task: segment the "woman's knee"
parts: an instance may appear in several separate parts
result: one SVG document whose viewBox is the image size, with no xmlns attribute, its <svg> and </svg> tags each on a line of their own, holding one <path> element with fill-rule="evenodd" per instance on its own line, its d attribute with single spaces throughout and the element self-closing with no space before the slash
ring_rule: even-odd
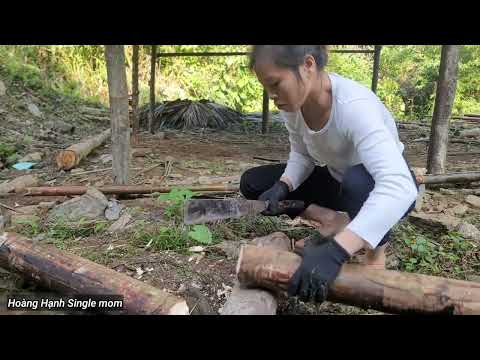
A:
<svg viewBox="0 0 480 360">
<path fill-rule="evenodd" d="M 262 193 L 270 188 L 275 182 L 279 180 L 285 169 L 286 164 L 277 164 L 273 165 L 265 165 L 247 169 L 242 175 L 240 181 L 240 192 L 248 199 L 257 199 Z"/>
<path fill-rule="evenodd" d="M 241 175 L 240 182 L 240 191 L 243 196 L 248 199 L 255 199 L 258 197 L 257 192 L 254 188 L 255 170 L 255 168 L 252 168 L 247 170 Z"/>
<path fill-rule="evenodd" d="M 342 191 L 349 194 L 355 194 L 362 198 L 366 198 L 373 189 L 375 183 L 373 177 L 371 176 L 363 165 L 356 165 L 348 169 L 345 174 L 342 183 Z"/>
</svg>

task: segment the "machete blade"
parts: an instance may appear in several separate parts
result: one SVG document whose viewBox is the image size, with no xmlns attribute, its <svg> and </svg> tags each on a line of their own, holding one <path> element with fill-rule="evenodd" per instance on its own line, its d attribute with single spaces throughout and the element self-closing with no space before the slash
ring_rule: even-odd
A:
<svg viewBox="0 0 480 360">
<path fill-rule="evenodd" d="M 259 214 L 267 208 L 267 202 L 254 200 L 232 199 L 191 199 L 186 202 L 184 208 L 184 223 L 188 225 L 205 223 L 220 220 L 232 218 L 239 218 L 243 216 Z"/>
</svg>

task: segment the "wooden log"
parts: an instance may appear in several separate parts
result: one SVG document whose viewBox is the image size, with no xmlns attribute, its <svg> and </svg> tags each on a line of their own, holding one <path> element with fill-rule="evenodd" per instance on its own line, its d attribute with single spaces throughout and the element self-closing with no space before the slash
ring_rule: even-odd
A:
<svg viewBox="0 0 480 360">
<path fill-rule="evenodd" d="M 277 301 L 275 295 L 267 290 L 261 289 L 249 289 L 241 286 L 239 282 L 237 281 L 234 286 L 231 294 L 224 305 L 220 315 L 275 315 L 277 310 Z M 289 238 L 284 234 L 280 232 L 277 232 L 270 235 L 252 240 L 252 244 L 258 247 L 268 247 L 274 249 L 285 251 L 291 251 L 291 243 Z"/>
<path fill-rule="evenodd" d="M 396 271 L 372 269 L 361 265 L 345 264 L 330 289 L 327 300 L 368 309 L 373 309 L 389 313 L 452 314 L 480 314 L 480 283 L 449 279 L 418 274 L 404 273 Z M 278 292 L 284 292 L 288 287 L 289 281 L 301 263 L 301 257 L 291 252 L 281 251 L 268 248 L 260 248 L 249 245 L 244 245 L 241 250 L 237 266 L 237 276 L 242 286 L 263 288 Z"/>
<path fill-rule="evenodd" d="M 88 156 L 92 151 L 101 145 L 110 138 L 111 134 L 111 129 L 107 129 L 98 135 L 93 136 L 85 139 L 78 143 L 71 146 L 64 150 L 60 151 L 56 157 L 57 166 L 59 170 L 70 170 L 75 167 L 79 164 L 81 160 Z"/>
<path fill-rule="evenodd" d="M 417 175 L 416 178 L 417 184 L 430 184 L 453 183 L 464 183 L 471 182 L 480 181 L 480 171 L 475 172 L 453 173 L 441 175 Z"/>
<path fill-rule="evenodd" d="M 472 129 L 467 129 L 460 132 L 460 136 L 465 137 L 480 137 L 480 128 L 474 128 Z"/>
<path fill-rule="evenodd" d="M 60 250 L 50 245 L 39 244 L 14 233 L 3 233 L 0 237 L 0 266 L 17 272 L 32 281 L 52 290 L 68 295 L 122 295 L 125 313 L 144 315 L 151 314 L 188 315 L 188 307 L 185 300 L 123 274 L 88 260 Z"/>
<path fill-rule="evenodd" d="M 144 157 L 148 155 L 148 154 L 152 154 L 152 149 L 150 148 L 134 148 L 131 153 L 132 157 Z"/>
<path fill-rule="evenodd" d="M 167 193 L 171 191 L 173 187 L 165 186 L 132 185 L 110 185 L 96 188 L 101 192 L 105 194 L 140 194 L 163 193 Z M 24 190 L 24 196 L 68 196 L 81 195 L 85 193 L 89 187 L 85 186 L 65 185 L 67 186 L 37 187 L 29 187 Z M 221 184 L 221 185 L 189 186 L 184 186 L 194 192 L 222 192 L 226 193 L 237 192 L 239 188 L 238 185 Z"/>
</svg>

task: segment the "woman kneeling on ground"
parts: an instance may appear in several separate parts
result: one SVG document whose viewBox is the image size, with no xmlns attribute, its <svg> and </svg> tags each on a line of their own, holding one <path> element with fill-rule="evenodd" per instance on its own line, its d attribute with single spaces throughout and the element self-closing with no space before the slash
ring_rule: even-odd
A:
<svg viewBox="0 0 480 360">
<path fill-rule="evenodd" d="M 288 132 L 291 150 L 287 164 L 269 165 L 249 169 L 242 175 L 240 187 L 242 193 L 246 198 L 268 201 L 268 207 L 263 214 L 269 216 L 289 215 L 292 219 L 298 216 L 317 221 L 324 226 L 324 231 L 316 233 L 304 246 L 302 264 L 292 278 L 288 291 L 291 296 L 299 296 L 301 300 L 322 302 L 326 299 L 328 287 L 336 278 L 343 264 L 359 251 L 366 249 L 364 264 L 385 268 L 385 247 L 390 238 L 391 229 L 414 208 L 418 189 L 413 175 L 403 155 L 404 147 L 399 138 L 393 117 L 376 95 L 366 87 L 336 74 L 325 71 L 328 57 L 327 47 L 323 45 L 259 45 L 253 47 L 250 66 L 283 115 Z M 282 211 L 278 203 L 283 200 L 303 200 L 307 208 Z"/>
</svg>

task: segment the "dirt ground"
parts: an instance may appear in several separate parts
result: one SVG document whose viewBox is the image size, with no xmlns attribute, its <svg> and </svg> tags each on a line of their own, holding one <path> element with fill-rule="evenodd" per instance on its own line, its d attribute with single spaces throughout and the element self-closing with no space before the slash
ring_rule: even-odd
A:
<svg viewBox="0 0 480 360">
<path fill-rule="evenodd" d="M 273 163 L 269 161 L 254 159 L 260 157 L 276 160 L 287 160 L 289 150 L 288 135 L 280 126 L 276 126 L 268 135 L 260 135 L 258 129 L 188 131 L 164 130 L 162 135 L 142 132 L 138 144 L 133 146 L 133 150 L 146 149 L 144 156 L 133 156 L 131 164 L 132 183 L 185 187 L 219 181 L 218 177 L 229 177 L 230 183 L 237 183 L 242 172 L 251 167 Z M 234 284 L 236 260 L 210 248 L 200 255 L 176 250 L 155 250 L 138 241 L 135 235 L 136 229 L 112 235 L 103 232 L 85 237 L 76 237 L 60 244 L 65 250 L 87 258 L 157 287 L 185 297 L 193 314 L 218 314 Z M 111 161 L 108 157 L 112 146 L 108 144 L 99 148 L 80 164 L 79 168 L 69 172 L 57 171 L 53 160 L 57 149 L 47 149 L 42 167 L 25 171 L 6 169 L 0 171 L 0 182 L 29 173 L 37 175 L 45 185 L 78 185 L 99 186 L 111 184 Z M 309 305 L 288 300 L 280 303 L 279 314 L 379 314 L 379 312 L 326 302 L 320 306 Z M 449 147 L 448 172 L 480 170 L 480 155 L 471 152 L 480 150 L 480 145 L 453 144 Z M 150 226 L 164 222 L 165 205 L 154 198 L 119 199 L 125 206 L 137 210 L 137 219 Z M 416 131 L 400 129 L 401 138 L 406 146 L 406 157 L 412 167 L 425 168 L 427 153 L 426 143 L 411 141 L 423 136 Z M 0 305 L 7 295 L 19 290 L 38 291 L 33 285 L 24 282 L 18 275 L 0 269 Z M 432 211 L 442 211 L 455 205 L 464 204 L 464 198 L 457 193 L 446 194 L 430 190 L 430 197 L 423 207 Z M 0 199 L 2 204 L 15 208 L 37 204 L 43 201 L 63 202 L 70 197 L 38 197 L 10 196 Z M 471 207 L 465 215 L 472 223 L 480 225 L 479 212 Z M 260 234 L 249 231 L 243 233 L 243 240 L 249 240 Z M 76 138 L 68 138 L 65 142 L 57 144 L 60 149 L 73 142 Z M 399 269 L 398 261 L 388 261 L 387 266 L 392 269 Z M 99 132 L 91 127 L 77 137 Z M 8 311 L 3 307 L 0 314 L 28 313 Z M 0 213 L 11 214 L 9 210 L 1 208 Z M 394 258 L 393 250 L 389 250 L 389 259 Z M 443 209 L 438 210 L 438 204 L 444 202 Z M 238 236 L 232 236 L 231 241 L 239 241 Z M 151 171 L 141 172 L 158 164 Z M 16 232 L 15 226 L 8 229 Z M 60 243 L 51 240 L 56 246 Z M 32 150 L 27 147 L 25 153 Z"/>
</svg>

